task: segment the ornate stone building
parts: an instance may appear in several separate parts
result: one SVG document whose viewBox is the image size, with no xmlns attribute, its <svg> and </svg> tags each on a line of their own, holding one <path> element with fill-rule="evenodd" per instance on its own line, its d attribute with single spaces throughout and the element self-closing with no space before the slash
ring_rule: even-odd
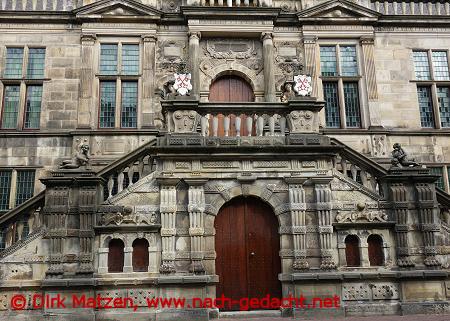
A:
<svg viewBox="0 0 450 321">
<path fill-rule="evenodd" d="M 146 298 L 216 298 L 222 295 L 236 299 L 261 296 L 321 298 L 339 296 L 340 308 L 328 309 L 281 308 L 283 316 L 439 313 L 450 311 L 450 195 L 450 75 L 449 71 L 450 27 L 450 1 L 197 0 L 0 0 L 0 318 L 37 320 L 51 316 L 61 320 L 163 320 L 179 317 L 205 320 L 219 316 L 216 308 L 190 309 L 148 308 Z M 54 297 L 58 294 L 132 298 L 137 309 L 32 308 L 34 295 Z M 312 86 L 309 96 L 298 95 L 297 75 L 309 75 Z M 11 307 L 14 294 L 23 294 L 27 302 L 22 312 Z M 394 143 L 402 144 L 391 153 Z"/>
</svg>

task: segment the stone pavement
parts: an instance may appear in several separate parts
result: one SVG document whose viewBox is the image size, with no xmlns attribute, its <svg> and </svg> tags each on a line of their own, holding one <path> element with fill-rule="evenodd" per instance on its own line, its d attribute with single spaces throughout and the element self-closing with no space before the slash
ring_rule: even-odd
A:
<svg viewBox="0 0 450 321">
<path fill-rule="evenodd" d="M 295 320 L 304 321 L 308 320 L 315 321 L 450 321 L 450 314 L 442 315 L 433 315 L 418 315 L 396 316 L 381 316 L 359 317 L 333 318 L 334 319 L 329 318 L 299 319 L 276 317 L 267 317 L 245 318 L 219 318 L 218 321 L 239 321 L 243 320 L 254 321 L 282 321 Z"/>
</svg>

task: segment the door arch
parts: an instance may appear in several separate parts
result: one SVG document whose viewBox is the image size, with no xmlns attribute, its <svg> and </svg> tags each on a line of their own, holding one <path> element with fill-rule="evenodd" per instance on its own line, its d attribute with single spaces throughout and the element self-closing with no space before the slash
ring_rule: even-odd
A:
<svg viewBox="0 0 450 321">
<path fill-rule="evenodd" d="M 216 266 L 216 273 L 219 277 L 219 283 L 216 288 L 216 294 L 218 298 L 222 296 L 236 300 L 243 298 L 263 298 L 268 294 L 272 297 L 281 298 L 281 284 L 277 277 L 281 270 L 281 263 L 279 255 L 280 245 L 280 240 L 278 232 L 278 221 L 270 206 L 257 198 L 249 197 L 237 197 L 225 204 L 220 210 L 214 222 L 215 232 Z M 223 310 L 239 310 L 238 304 L 231 306 L 224 306 Z"/>
<path fill-rule="evenodd" d="M 210 87 L 209 98 L 209 102 L 253 102 L 255 98 L 252 87 L 244 78 L 234 75 L 227 75 L 219 77 L 213 81 Z M 225 136 L 224 131 L 223 120 L 224 116 L 222 114 L 218 114 L 218 136 Z M 231 115 L 230 120 L 230 131 L 229 136 L 236 136 L 235 119 L 235 115 Z M 248 134 L 246 129 L 245 122 L 241 121 L 240 132 L 242 136 L 246 136 Z M 212 129 L 212 116 L 210 119 L 210 129 Z M 241 114 L 241 119 L 245 119 L 243 114 Z M 210 130 L 210 136 L 213 136 L 212 130 Z"/>
</svg>

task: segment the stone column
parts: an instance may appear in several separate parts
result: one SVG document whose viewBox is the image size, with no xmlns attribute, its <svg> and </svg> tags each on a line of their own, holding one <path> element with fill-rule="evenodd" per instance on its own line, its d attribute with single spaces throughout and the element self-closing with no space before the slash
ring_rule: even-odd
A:
<svg viewBox="0 0 450 321">
<path fill-rule="evenodd" d="M 200 69 L 199 64 L 200 46 L 199 44 L 201 35 L 200 32 L 190 32 L 189 35 L 189 71 L 192 76 L 191 81 L 193 89 L 192 90 L 191 95 L 197 99 L 199 98 L 200 88 Z"/>
<path fill-rule="evenodd" d="M 289 197 L 291 216 L 292 230 L 294 250 L 294 255 L 293 270 L 306 270 L 310 268 L 307 260 L 306 231 L 306 216 L 305 212 L 306 208 L 305 197 L 305 192 L 302 185 L 307 179 L 304 178 L 293 181 L 289 180 Z"/>
<path fill-rule="evenodd" d="M 160 273 L 166 274 L 175 273 L 175 268 L 174 262 L 175 260 L 175 246 L 176 224 L 176 210 L 177 212 L 176 188 L 175 184 L 165 185 L 161 186 L 160 195 L 161 228 L 162 248 L 162 258 L 160 268 Z"/>
<path fill-rule="evenodd" d="M 332 254 L 333 253 L 332 246 L 332 239 L 333 231 L 331 210 L 332 208 L 330 182 L 332 177 L 316 177 L 311 179 L 315 184 L 315 194 L 319 227 L 321 254 L 321 264 L 320 268 L 325 270 L 336 269 L 336 264 L 333 259 Z"/>
<path fill-rule="evenodd" d="M 377 82 L 376 77 L 375 65 L 374 60 L 374 39 L 373 35 L 368 37 L 362 37 L 360 41 L 362 49 L 364 70 L 365 74 L 365 81 L 367 89 L 368 98 L 369 106 L 368 110 L 369 114 L 370 126 L 374 126 L 377 127 L 381 126 L 381 117 L 379 107 L 377 102 L 378 98 Z"/>
<path fill-rule="evenodd" d="M 189 203 L 188 207 L 190 224 L 189 233 L 191 240 L 191 266 L 190 270 L 195 274 L 201 274 L 205 272 L 203 262 L 204 222 L 205 200 L 204 190 L 202 185 L 204 184 L 205 180 L 190 180 L 186 181 L 190 186 L 189 189 Z"/>
<path fill-rule="evenodd" d="M 99 248 L 98 251 L 98 263 L 99 261 L 98 272 L 99 274 L 108 273 L 108 258 L 109 248 Z"/>
<path fill-rule="evenodd" d="M 92 34 L 82 34 L 81 39 L 81 61 L 80 84 L 80 94 L 78 110 L 78 119 L 77 128 L 91 128 L 92 118 L 91 120 L 91 115 L 95 113 L 95 109 L 93 103 L 93 86 L 95 77 L 94 70 L 94 46 L 96 39 L 96 35 Z"/>
<path fill-rule="evenodd" d="M 437 221 L 437 216 L 439 212 L 438 204 L 435 201 L 435 191 L 434 184 L 424 183 L 417 183 L 415 186 L 417 193 L 417 204 L 419 213 L 421 230 L 423 237 L 425 258 L 424 259 L 424 265 L 431 267 L 438 267 L 442 264 L 436 259 L 437 250 L 436 241 L 438 232 L 440 232 L 440 227 Z"/>
<path fill-rule="evenodd" d="M 123 272 L 127 272 L 128 273 L 133 272 L 132 258 L 133 248 L 134 247 L 125 246 L 124 249 L 124 263 Z"/>
<path fill-rule="evenodd" d="M 394 214 L 396 219 L 395 232 L 396 230 L 397 252 L 397 263 L 399 267 L 414 267 L 415 265 L 412 261 L 410 254 L 410 248 L 408 238 L 408 233 L 409 229 L 408 222 L 409 211 L 408 206 L 407 190 L 403 183 L 397 183 L 390 186 L 393 205 L 394 207 Z"/>
<path fill-rule="evenodd" d="M 263 48 L 264 70 L 264 82 L 265 98 L 266 102 L 275 102 L 276 97 L 275 92 L 275 82 L 274 65 L 274 61 L 273 34 L 268 32 L 269 33 L 262 33 L 261 38 L 263 42 Z"/>
<path fill-rule="evenodd" d="M 141 127 L 146 128 L 154 126 L 154 116 L 153 103 L 155 88 L 155 72 L 156 58 L 155 49 L 156 45 L 157 37 L 153 35 L 142 35 L 143 43 L 143 55 L 142 82 L 142 98 L 141 102 L 142 110 L 142 120 Z"/>
<path fill-rule="evenodd" d="M 310 75 L 312 78 L 312 90 L 311 97 L 318 97 L 318 82 L 319 80 L 316 66 L 319 60 L 317 48 L 317 36 L 306 36 L 303 40 L 304 44 L 305 56 L 305 67 L 304 69 L 306 74 Z"/>
</svg>

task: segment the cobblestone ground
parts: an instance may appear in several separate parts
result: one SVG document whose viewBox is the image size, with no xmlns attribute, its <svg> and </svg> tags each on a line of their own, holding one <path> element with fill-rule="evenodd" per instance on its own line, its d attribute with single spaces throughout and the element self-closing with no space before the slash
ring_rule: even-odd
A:
<svg viewBox="0 0 450 321">
<path fill-rule="evenodd" d="M 219 321 L 239 321 L 243 320 L 254 321 L 280 321 L 295 320 L 304 321 L 308 320 L 315 321 L 450 321 L 450 313 L 445 315 L 419 315 L 397 316 L 381 316 L 359 317 L 333 318 L 334 319 L 328 318 L 300 319 L 298 317 L 297 319 L 276 317 L 267 317 L 245 318 L 220 318 Z"/>
</svg>

